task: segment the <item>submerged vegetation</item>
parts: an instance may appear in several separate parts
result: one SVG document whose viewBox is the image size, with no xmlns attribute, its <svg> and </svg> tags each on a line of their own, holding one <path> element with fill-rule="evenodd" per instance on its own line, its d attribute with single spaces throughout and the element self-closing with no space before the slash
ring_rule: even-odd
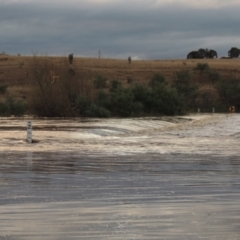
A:
<svg viewBox="0 0 240 240">
<path fill-rule="evenodd" d="M 20 70 L 26 69 L 26 80 L 25 84 L 29 89 L 26 94 L 22 89 L 21 97 L 8 91 L 12 84 L 3 82 L 0 74 L 0 115 L 2 116 L 30 114 L 47 117 L 68 117 L 72 116 L 89 117 L 129 117 L 148 116 L 171 115 L 179 115 L 194 112 L 199 108 L 206 112 L 211 112 L 213 107 L 223 112 L 228 110 L 229 105 L 236 105 L 236 109 L 240 108 L 240 83 L 238 77 L 234 76 L 228 77 L 222 76 L 221 72 L 211 67 L 207 62 L 195 62 L 194 66 L 189 69 L 189 62 L 185 61 L 181 68 L 166 75 L 164 71 L 156 71 L 141 81 L 136 81 L 134 73 L 132 69 L 136 63 L 133 61 L 126 71 L 128 71 L 125 82 L 115 77 L 112 77 L 101 71 L 96 72 L 93 78 L 85 76 L 92 70 L 85 70 L 84 75 L 75 65 L 78 59 L 73 60 L 73 54 L 67 58 L 57 61 L 47 57 L 32 56 L 27 67 L 24 61 Z M 119 71 L 117 67 L 115 71 Z"/>
</svg>

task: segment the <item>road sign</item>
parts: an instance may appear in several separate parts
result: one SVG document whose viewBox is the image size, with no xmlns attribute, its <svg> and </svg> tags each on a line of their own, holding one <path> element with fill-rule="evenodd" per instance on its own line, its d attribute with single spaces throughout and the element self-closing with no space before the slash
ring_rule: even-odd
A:
<svg viewBox="0 0 240 240">
<path fill-rule="evenodd" d="M 230 106 L 229 108 L 229 112 L 235 112 L 235 106 Z"/>
</svg>

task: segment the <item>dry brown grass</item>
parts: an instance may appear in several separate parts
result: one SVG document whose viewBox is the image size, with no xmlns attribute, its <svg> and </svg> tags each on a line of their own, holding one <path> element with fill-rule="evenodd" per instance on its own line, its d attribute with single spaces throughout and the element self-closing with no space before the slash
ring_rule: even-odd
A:
<svg viewBox="0 0 240 240">
<path fill-rule="evenodd" d="M 218 71 L 223 78 L 232 77 L 239 78 L 240 70 L 239 66 L 240 62 L 238 59 L 207 59 L 189 60 L 185 59 L 179 60 L 142 60 L 134 61 L 129 65 L 128 60 L 105 59 L 89 58 L 76 58 L 75 56 L 73 63 L 73 68 L 80 77 L 79 81 L 90 85 L 96 76 L 97 75 L 101 75 L 105 77 L 109 80 L 113 80 L 113 79 L 121 81 L 123 85 L 127 85 L 127 79 L 131 78 L 134 82 L 147 83 L 155 73 L 160 73 L 166 77 L 167 81 L 171 82 L 174 76 L 175 72 L 182 70 L 189 70 L 193 80 L 197 84 L 202 88 L 205 88 L 210 85 L 208 81 L 204 80 L 204 77 L 199 75 L 200 74 L 193 70 L 197 63 L 202 62 L 208 63 L 210 67 Z M 25 99 L 31 90 L 29 87 L 28 82 L 29 70 L 31 66 L 33 57 L 19 56 L 0 56 L 0 83 L 8 83 L 9 87 L 8 92 L 16 97 Z M 68 57 L 47 57 L 50 59 L 57 65 L 68 64 Z"/>
</svg>

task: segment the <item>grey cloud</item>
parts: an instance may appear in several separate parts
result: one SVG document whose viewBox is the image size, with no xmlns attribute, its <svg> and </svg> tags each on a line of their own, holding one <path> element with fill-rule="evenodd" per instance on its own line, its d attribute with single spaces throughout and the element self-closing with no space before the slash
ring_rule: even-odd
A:
<svg viewBox="0 0 240 240">
<path fill-rule="evenodd" d="M 153 8 L 155 1 L 151 1 L 150 7 L 145 3 L 134 8 L 122 3 L 99 6 L 95 9 L 93 5 L 86 5 L 82 7 L 70 5 L 65 7 L 61 6 L 51 6 L 32 4 L 19 4 L 0 6 L 0 31 L 5 33 L 0 37 L 0 45 L 3 51 L 14 54 L 18 53 L 29 54 L 34 50 L 44 53 L 61 55 L 69 52 L 73 52 L 77 55 L 92 56 L 96 56 L 99 48 L 105 57 L 127 57 L 128 55 L 141 56 L 148 59 L 155 58 L 185 58 L 188 52 L 192 50 L 196 50 L 201 47 L 215 49 L 222 55 L 226 55 L 228 50 L 237 43 L 236 40 L 240 35 L 238 31 L 240 20 L 238 8 L 230 6 L 218 9 L 200 9 L 188 7 L 187 5 L 180 5 L 172 7 L 168 5 Z M 222 39 L 227 39 L 226 43 Z"/>
</svg>

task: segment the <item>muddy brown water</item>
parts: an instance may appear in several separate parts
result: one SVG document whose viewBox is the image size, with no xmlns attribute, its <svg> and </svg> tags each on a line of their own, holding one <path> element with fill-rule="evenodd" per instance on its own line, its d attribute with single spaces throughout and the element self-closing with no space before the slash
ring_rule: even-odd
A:
<svg viewBox="0 0 240 240">
<path fill-rule="evenodd" d="M 0 239 L 38 240 L 43 239 L 108 239 L 143 239 L 147 240 L 154 239 L 183 240 L 202 239 L 231 240 L 240 239 L 240 160 L 239 156 L 240 130 L 240 114 L 193 115 L 184 117 L 162 118 L 112 119 L 32 119 L 34 144 L 26 144 L 26 122 L 31 118 L 0 118 Z"/>
</svg>

